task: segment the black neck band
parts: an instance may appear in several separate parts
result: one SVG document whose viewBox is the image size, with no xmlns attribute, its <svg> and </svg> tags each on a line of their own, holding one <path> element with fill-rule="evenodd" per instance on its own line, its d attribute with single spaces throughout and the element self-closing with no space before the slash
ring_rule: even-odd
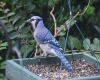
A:
<svg viewBox="0 0 100 80">
<path fill-rule="evenodd" d="M 35 27 L 37 27 L 37 26 L 39 22 L 40 21 L 43 19 L 36 19 Z"/>
</svg>

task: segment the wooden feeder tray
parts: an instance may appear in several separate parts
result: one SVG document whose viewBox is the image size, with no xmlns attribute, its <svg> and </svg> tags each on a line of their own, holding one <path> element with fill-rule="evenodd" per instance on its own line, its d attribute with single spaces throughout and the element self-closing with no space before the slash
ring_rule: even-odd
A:
<svg viewBox="0 0 100 80">
<path fill-rule="evenodd" d="M 59 63 L 59 64 L 61 63 L 59 59 L 56 57 L 46 57 L 48 58 L 40 57 L 37 57 L 33 58 L 27 58 L 20 60 L 22 59 L 7 60 L 6 65 L 7 63 L 6 68 L 6 79 L 9 80 L 56 80 L 54 79 L 45 79 L 39 76 L 35 73 L 34 73 L 25 66 L 30 65 L 34 65 L 45 64 L 49 64 L 47 65 L 51 64 L 55 64 Z M 74 58 L 74 60 L 85 59 L 88 63 L 93 64 L 95 64 L 96 68 L 99 69 L 100 69 L 100 63 L 99 65 L 100 60 L 98 63 L 97 59 L 95 59 L 92 55 L 91 57 L 90 53 L 82 52 L 78 53 L 73 53 L 73 55 L 71 54 L 67 54 L 66 56 L 69 61 L 72 61 Z M 85 76 L 69 78 L 67 80 L 100 80 L 100 75 L 94 75 L 92 76 Z M 67 79 L 59 79 L 61 80 L 65 80 Z M 100 72 L 98 73 L 100 74 Z"/>
</svg>

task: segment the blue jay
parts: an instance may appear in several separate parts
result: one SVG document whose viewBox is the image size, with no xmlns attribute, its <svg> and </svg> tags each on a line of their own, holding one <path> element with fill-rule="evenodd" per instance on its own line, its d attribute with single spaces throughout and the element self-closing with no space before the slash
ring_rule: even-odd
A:
<svg viewBox="0 0 100 80">
<path fill-rule="evenodd" d="M 37 43 L 43 51 L 45 56 L 47 56 L 47 55 L 52 53 L 59 58 L 69 72 L 72 72 L 73 70 L 72 66 L 65 57 L 63 51 L 62 51 L 59 43 L 58 42 L 51 33 L 44 25 L 43 20 L 41 17 L 37 16 L 32 16 L 31 18 L 26 21 L 27 22 L 31 23 L 32 24 L 33 32 L 34 30 L 33 34 L 34 38 L 35 39 Z"/>
</svg>

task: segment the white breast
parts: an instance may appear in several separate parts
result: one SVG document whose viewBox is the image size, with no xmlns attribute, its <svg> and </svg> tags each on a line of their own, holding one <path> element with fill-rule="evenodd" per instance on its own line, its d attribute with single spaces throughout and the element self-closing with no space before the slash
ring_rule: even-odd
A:
<svg viewBox="0 0 100 80">
<path fill-rule="evenodd" d="M 43 50 L 44 54 L 47 54 L 45 55 L 50 54 L 56 56 L 57 56 L 57 54 L 54 49 L 49 46 L 49 44 L 41 44 L 39 45 L 42 50 Z"/>
<path fill-rule="evenodd" d="M 47 44 L 39 44 L 40 48 L 45 52 L 47 52 L 52 48 Z"/>
</svg>

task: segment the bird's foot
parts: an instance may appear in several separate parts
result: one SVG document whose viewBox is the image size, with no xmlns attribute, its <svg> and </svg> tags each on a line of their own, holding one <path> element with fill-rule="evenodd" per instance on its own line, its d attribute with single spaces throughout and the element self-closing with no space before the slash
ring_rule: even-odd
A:
<svg viewBox="0 0 100 80">
<path fill-rule="evenodd" d="M 48 54 L 46 53 L 42 53 L 41 56 L 47 58 Z"/>
</svg>

